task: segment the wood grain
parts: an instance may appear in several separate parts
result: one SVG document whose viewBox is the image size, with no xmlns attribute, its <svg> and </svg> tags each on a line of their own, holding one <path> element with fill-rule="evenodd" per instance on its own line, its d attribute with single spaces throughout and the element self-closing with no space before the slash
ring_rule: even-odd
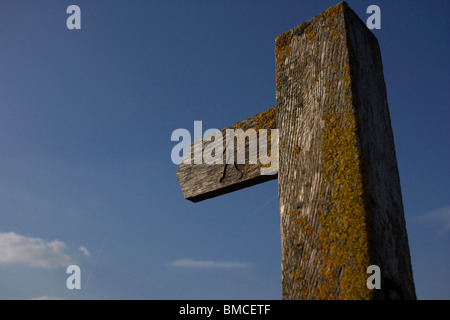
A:
<svg viewBox="0 0 450 320">
<path fill-rule="evenodd" d="M 416 299 L 394 144 L 379 47 L 376 38 L 346 3 L 340 3 L 301 25 L 279 36 L 276 41 L 276 75 L 277 127 L 280 131 L 279 189 L 282 251 L 282 299 Z M 366 285 L 368 265 L 376 264 L 381 268 L 382 281 L 380 290 L 369 290 Z"/>
<path fill-rule="evenodd" d="M 199 164 L 195 164 L 194 157 L 194 149 L 195 140 L 191 145 L 191 152 L 186 154 L 185 157 L 191 157 L 191 164 L 181 163 L 176 174 L 182 191 L 185 198 L 193 202 L 196 202 L 208 199 L 277 178 L 277 170 L 270 174 L 261 175 L 261 170 L 264 166 L 259 160 L 254 164 L 249 163 L 249 140 L 245 138 L 245 163 L 237 164 L 237 151 L 238 153 L 237 140 L 234 144 L 234 164 L 226 164 L 227 160 L 226 153 L 226 129 L 240 129 L 245 132 L 248 129 L 255 129 L 259 141 L 259 130 L 264 129 L 269 130 L 276 129 L 276 112 L 274 107 L 261 113 L 221 130 L 224 154 L 222 164 L 208 164 L 203 162 Z M 214 139 L 210 140 L 203 138 L 202 153 L 210 144 L 215 143 Z M 268 150 L 271 150 L 270 135 L 268 138 Z"/>
</svg>

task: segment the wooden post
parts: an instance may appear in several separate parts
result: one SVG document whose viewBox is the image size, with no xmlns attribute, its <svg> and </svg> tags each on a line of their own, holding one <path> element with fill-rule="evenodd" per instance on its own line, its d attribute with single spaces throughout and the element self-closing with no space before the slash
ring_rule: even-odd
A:
<svg viewBox="0 0 450 320">
<path fill-rule="evenodd" d="M 377 39 L 345 2 L 332 7 L 316 17 L 281 35 L 276 40 L 276 75 L 277 127 L 280 132 L 279 184 L 282 254 L 282 299 L 416 299 L 394 144 L 387 101 L 380 51 Z M 381 271 L 381 289 L 368 289 L 366 282 L 370 275 L 366 271 L 369 265 L 378 265 Z"/>
</svg>

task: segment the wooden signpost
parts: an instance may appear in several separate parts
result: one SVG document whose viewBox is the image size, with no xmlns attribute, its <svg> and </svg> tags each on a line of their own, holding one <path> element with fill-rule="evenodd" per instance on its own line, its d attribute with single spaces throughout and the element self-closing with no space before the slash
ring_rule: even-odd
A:
<svg viewBox="0 0 450 320">
<path fill-rule="evenodd" d="M 379 47 L 375 36 L 349 7 L 343 2 L 279 36 L 275 42 L 276 72 L 276 107 L 234 125 L 228 128 L 279 129 L 279 154 L 278 173 L 260 175 L 262 164 L 180 164 L 177 175 L 184 197 L 194 202 L 217 196 L 272 179 L 278 178 L 280 210 L 282 256 L 282 299 L 416 299 L 395 151 Z M 379 267 L 381 283 L 380 289 L 370 289 L 366 280 L 372 275 L 366 271 L 371 264 Z"/>
</svg>

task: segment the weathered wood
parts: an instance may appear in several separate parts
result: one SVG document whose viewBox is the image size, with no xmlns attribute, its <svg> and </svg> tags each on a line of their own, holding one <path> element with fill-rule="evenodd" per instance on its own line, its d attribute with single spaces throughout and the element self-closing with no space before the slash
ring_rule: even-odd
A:
<svg viewBox="0 0 450 320">
<path fill-rule="evenodd" d="M 221 131 L 223 137 L 226 129 L 280 129 L 279 189 L 282 253 L 282 294 L 284 299 L 416 299 L 394 144 L 386 95 L 380 51 L 375 37 L 344 2 L 329 9 L 316 17 L 276 38 L 276 89 L 277 107 L 243 121 Z M 185 198 L 195 202 L 277 178 L 277 174 L 261 175 L 262 163 L 225 164 L 180 164 L 177 175 Z M 369 275 L 365 272 L 371 264 L 381 268 L 381 289 L 370 290 L 366 285 Z M 226 141 L 206 141 L 200 151 L 218 143 L 226 150 Z M 194 158 L 195 141 L 186 156 Z M 249 149 L 248 141 L 243 148 Z"/>
<path fill-rule="evenodd" d="M 236 160 L 234 164 L 226 164 L 227 159 L 225 151 L 227 147 L 225 138 L 227 129 L 241 129 L 245 131 L 248 129 L 255 129 L 259 141 L 259 130 L 264 129 L 271 130 L 276 128 L 276 111 L 274 107 L 264 112 L 253 116 L 243 121 L 221 130 L 222 135 L 224 138 L 222 142 L 224 151 L 222 164 L 208 164 L 202 161 L 202 164 L 194 164 L 194 154 L 196 141 L 192 142 L 190 149 L 184 156 L 183 162 L 185 162 L 187 156 L 191 158 L 190 164 L 181 163 L 176 174 L 185 199 L 196 202 L 211 198 L 277 178 L 277 172 L 276 170 L 269 174 L 261 175 L 261 168 L 265 166 L 258 160 L 256 164 L 249 163 L 249 140 L 245 138 L 245 147 L 246 163 L 237 164 Z M 202 140 L 202 153 L 211 144 L 215 143 L 214 139 L 207 140 L 206 137 Z M 237 160 L 237 152 L 243 150 L 238 150 L 237 144 L 235 140 L 234 159 Z M 268 135 L 268 150 L 271 150 L 271 139 Z"/>
<path fill-rule="evenodd" d="M 377 40 L 346 3 L 340 3 L 301 25 L 279 36 L 276 40 L 276 73 L 277 127 L 280 132 L 279 188 L 282 252 L 282 295 L 284 299 L 416 299 L 396 158 L 383 74 L 381 56 Z M 368 265 L 379 265 L 382 275 L 381 290 L 369 290 L 365 283 L 369 276 L 366 272 Z"/>
</svg>

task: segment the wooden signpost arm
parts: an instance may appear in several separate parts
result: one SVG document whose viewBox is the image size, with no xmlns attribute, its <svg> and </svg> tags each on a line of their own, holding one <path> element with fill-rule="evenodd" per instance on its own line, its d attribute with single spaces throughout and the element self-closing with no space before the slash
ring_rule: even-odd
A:
<svg viewBox="0 0 450 320">
<path fill-rule="evenodd" d="M 221 130 L 220 134 L 223 140 L 217 141 L 205 137 L 202 141 L 195 141 L 191 143 L 190 152 L 184 156 L 190 159 L 189 164 L 181 163 L 176 174 L 185 199 L 196 202 L 215 197 L 264 182 L 276 179 L 278 175 L 276 171 L 271 174 L 261 174 L 261 169 L 264 165 L 259 160 L 254 164 L 249 163 L 248 149 L 250 141 L 243 134 L 249 129 L 255 130 L 257 139 L 251 143 L 259 143 L 259 130 L 264 129 L 268 131 L 268 150 L 271 150 L 270 135 L 271 130 L 276 129 L 276 111 L 274 107 L 261 113 Z M 221 143 L 223 148 L 223 158 L 219 164 L 210 164 L 203 162 L 196 165 L 193 160 L 196 157 L 194 144 L 197 142 L 202 143 L 202 155 L 207 147 L 211 144 L 216 143 Z M 227 164 L 226 149 L 230 147 L 226 140 L 226 130 L 242 130 L 242 134 L 233 138 L 234 150 L 234 162 Z M 246 157 L 246 163 L 237 164 L 237 152 L 243 152 Z M 239 150 L 238 145 L 239 140 L 245 141 L 245 150 Z"/>
</svg>

